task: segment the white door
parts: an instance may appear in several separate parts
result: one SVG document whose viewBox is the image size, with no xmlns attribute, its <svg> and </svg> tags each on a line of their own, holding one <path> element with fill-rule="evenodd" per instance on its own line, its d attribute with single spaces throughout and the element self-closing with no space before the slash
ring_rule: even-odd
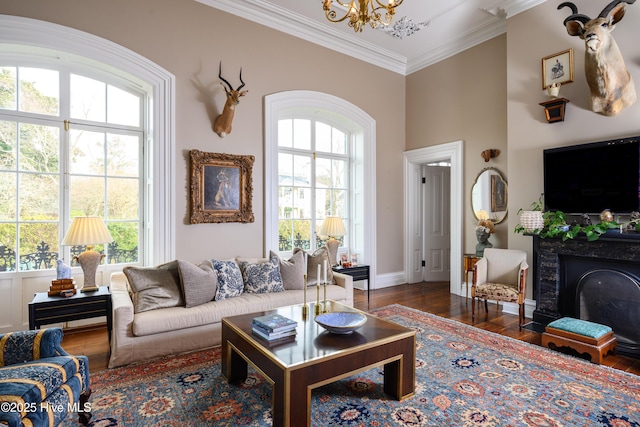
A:
<svg viewBox="0 0 640 427">
<path fill-rule="evenodd" d="M 423 265 L 424 255 L 424 232 L 423 219 L 424 215 L 421 214 L 412 216 L 412 225 L 408 228 L 412 231 L 407 236 L 411 243 L 411 250 L 409 254 L 411 268 L 408 272 L 407 283 L 418 283 L 423 281 L 424 269 Z M 412 194 L 408 197 L 415 202 L 415 206 L 420 208 L 420 213 L 422 213 L 424 196 L 424 185 L 420 184 L 411 186 Z M 413 163 L 410 167 L 410 179 L 417 183 L 423 182 L 423 166 Z"/>
<path fill-rule="evenodd" d="M 423 188 L 423 253 L 424 259 L 423 281 L 450 281 L 450 258 L 451 254 L 450 233 L 450 166 L 423 166 L 424 183 Z"/>
</svg>

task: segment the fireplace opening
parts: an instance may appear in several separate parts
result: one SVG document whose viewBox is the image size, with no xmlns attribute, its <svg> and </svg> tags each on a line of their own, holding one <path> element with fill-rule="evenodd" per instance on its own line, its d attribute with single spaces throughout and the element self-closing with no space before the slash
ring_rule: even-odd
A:
<svg viewBox="0 0 640 427">
<path fill-rule="evenodd" d="M 636 263 L 626 261 L 599 259 L 575 256 L 563 256 L 560 261 L 561 269 L 560 289 L 561 314 L 610 326 L 618 340 L 618 352 L 625 354 L 630 354 L 636 356 L 640 353 L 640 330 L 637 326 L 640 319 L 640 266 Z"/>
<path fill-rule="evenodd" d="M 617 338 L 619 346 L 631 349 L 640 349 L 640 331 L 637 327 L 637 319 L 640 319 L 640 283 L 637 278 L 619 271 L 603 269 L 599 269 L 588 272 L 581 277 L 577 285 L 576 306 L 579 318 L 611 326 Z"/>
</svg>

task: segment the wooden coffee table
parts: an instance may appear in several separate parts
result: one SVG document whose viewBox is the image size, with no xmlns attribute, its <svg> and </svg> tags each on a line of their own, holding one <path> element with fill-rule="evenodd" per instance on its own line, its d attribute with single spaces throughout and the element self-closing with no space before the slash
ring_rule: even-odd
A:
<svg viewBox="0 0 640 427">
<path fill-rule="evenodd" d="M 338 335 L 327 332 L 313 320 L 314 303 L 311 303 L 307 320 L 302 320 L 301 305 L 289 306 L 273 310 L 222 318 L 222 373 L 230 383 L 240 383 L 248 377 L 248 363 L 255 367 L 273 385 L 273 426 L 284 426 L 291 427 L 310 426 L 311 396 L 313 389 L 377 366 L 384 365 L 384 391 L 399 401 L 413 395 L 415 386 L 415 331 L 395 323 L 380 319 L 362 312 L 367 318 L 365 325 L 349 335 Z M 253 334 L 251 330 L 251 321 L 255 317 L 276 312 L 299 322 L 295 340 L 271 343 Z M 328 310 L 361 312 L 353 308 L 328 300 Z"/>
</svg>

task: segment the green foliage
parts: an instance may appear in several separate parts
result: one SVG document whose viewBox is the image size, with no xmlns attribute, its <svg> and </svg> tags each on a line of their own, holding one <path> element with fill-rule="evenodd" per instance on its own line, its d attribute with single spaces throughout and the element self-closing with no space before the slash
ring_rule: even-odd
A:
<svg viewBox="0 0 640 427">
<path fill-rule="evenodd" d="M 608 222 L 601 222 L 596 224 L 584 225 L 577 224 L 567 225 L 566 216 L 561 210 L 543 212 L 544 225 L 542 230 L 535 230 L 533 234 L 538 234 L 543 238 L 560 238 L 564 241 L 575 238 L 580 235 L 585 235 L 588 241 L 594 241 L 611 229 L 619 228 L 620 224 L 614 221 Z M 529 210 L 542 211 L 544 206 L 543 199 L 543 194 L 541 194 L 538 200 L 533 202 Z M 520 234 L 524 233 L 524 228 L 519 224 L 515 227 L 514 232 Z M 635 224 L 636 230 L 640 232 L 640 222 Z M 517 212 L 519 213 L 524 210 L 521 209 Z"/>
<path fill-rule="evenodd" d="M 541 194 L 538 200 L 531 203 L 531 204 L 529 209 L 526 210 L 531 211 L 543 211 L 544 205 L 543 198 L 543 194 Z M 520 208 L 517 212 L 518 215 L 526 209 Z M 522 232 L 524 230 L 522 230 L 518 232 Z"/>
</svg>

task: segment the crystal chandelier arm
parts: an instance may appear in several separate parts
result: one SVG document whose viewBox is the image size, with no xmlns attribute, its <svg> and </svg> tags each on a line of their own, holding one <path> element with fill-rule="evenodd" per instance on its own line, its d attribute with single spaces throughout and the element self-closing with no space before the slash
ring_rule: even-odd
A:
<svg viewBox="0 0 640 427">
<path fill-rule="evenodd" d="M 380 0 L 375 0 L 377 4 L 381 7 L 386 9 L 390 8 L 394 8 L 400 5 L 401 5 L 404 0 L 389 0 L 385 2 L 381 2 Z M 375 8 L 378 9 L 378 7 Z"/>
<path fill-rule="evenodd" d="M 377 6 L 373 8 L 373 0 L 370 0 L 372 4 L 371 21 L 371 25 L 374 29 L 377 25 L 377 23 L 387 26 L 391 24 L 395 13 L 395 7 L 399 6 L 404 0 L 389 0 L 385 3 L 383 3 L 379 0 L 375 0 Z M 383 20 L 381 10 L 384 10 L 384 18 Z"/>
<path fill-rule="evenodd" d="M 339 19 L 336 10 L 332 10 L 333 0 L 323 0 L 323 9 L 328 20 L 335 23 L 344 21 L 348 19 L 348 25 L 353 28 L 356 32 L 361 32 L 364 25 L 368 23 L 375 29 L 379 23 L 386 26 L 391 24 L 395 12 L 395 8 L 401 4 L 404 0 L 372 0 L 352 0 L 348 2 L 345 0 L 336 0 L 339 6 L 348 8 L 346 13 Z M 382 16 L 384 10 L 384 20 Z"/>
<path fill-rule="evenodd" d="M 348 18 L 352 19 L 354 12 L 358 13 L 354 5 L 353 6 L 354 1 L 344 2 L 341 0 L 334 0 L 341 6 L 347 8 L 345 15 L 340 18 L 337 18 L 337 12 L 332 9 L 332 4 L 333 0 L 323 0 L 323 8 L 325 12 L 327 19 L 332 22 L 336 23 L 341 22 Z"/>
</svg>

